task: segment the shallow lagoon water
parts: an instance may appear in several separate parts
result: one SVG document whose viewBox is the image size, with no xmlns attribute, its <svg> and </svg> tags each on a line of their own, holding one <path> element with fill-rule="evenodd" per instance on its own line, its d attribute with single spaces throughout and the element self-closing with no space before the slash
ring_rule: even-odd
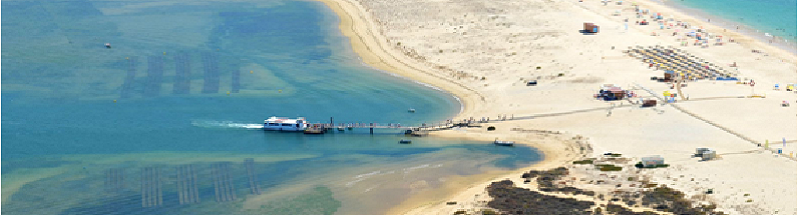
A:
<svg viewBox="0 0 800 215">
<path fill-rule="evenodd" d="M 3 214 L 326 214 L 356 212 L 379 214 L 416 193 L 440 187 L 450 178 L 524 166 L 542 159 L 536 149 L 496 147 L 487 143 L 429 138 L 413 138 L 413 145 L 397 144 L 402 130 L 379 130 L 373 136 L 365 129 L 316 136 L 262 131 L 256 127 L 268 116 L 303 116 L 313 122 L 341 122 L 421 124 L 445 120 L 460 111 L 460 104 L 451 95 L 365 67 L 349 47 L 349 42 L 337 31 L 338 18 L 321 3 L 304 1 L 168 2 L 106 1 L 4 1 L 2 63 L 7 66 L 2 71 L 2 170 Z M 177 172 L 191 164 L 196 176 L 197 202 L 181 204 L 179 192 L 186 191 Z M 146 172 L 158 173 L 158 183 L 147 184 Z M 142 195 L 155 198 L 155 206 L 143 207 Z M 244 163 L 250 158 L 254 159 L 250 174 Z M 226 193 L 228 200 L 218 201 L 217 193 Z M 226 175 L 224 187 L 214 177 Z M 219 165 L 227 166 L 227 174 L 217 172 Z M 258 186 L 261 194 L 253 194 L 252 185 Z M 417 113 L 407 113 L 407 108 L 415 108 Z"/>
</svg>

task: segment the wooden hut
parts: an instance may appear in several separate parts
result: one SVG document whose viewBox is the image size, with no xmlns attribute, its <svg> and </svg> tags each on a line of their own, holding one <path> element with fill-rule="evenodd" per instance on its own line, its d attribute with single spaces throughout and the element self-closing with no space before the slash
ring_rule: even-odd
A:
<svg viewBox="0 0 800 215">
<path fill-rule="evenodd" d="M 645 100 L 643 104 L 642 103 L 642 107 L 651 107 L 656 106 L 657 102 L 658 101 L 654 100 L 650 99 L 652 100 Z"/>
<path fill-rule="evenodd" d="M 583 26 L 584 27 L 583 29 L 584 33 L 598 33 L 599 29 L 600 28 L 596 25 L 592 23 L 584 23 Z"/>
<path fill-rule="evenodd" d="M 712 149 L 706 148 L 696 148 L 695 158 L 696 157 L 702 157 L 703 154 L 708 151 Z"/>
<path fill-rule="evenodd" d="M 663 165 L 664 163 L 664 158 L 663 158 L 659 156 L 654 156 L 650 157 L 643 157 L 642 159 L 642 163 L 644 167 L 655 167 L 659 165 Z"/>
<path fill-rule="evenodd" d="M 675 72 L 673 71 L 668 71 L 670 70 L 666 71 L 665 70 L 664 77 L 664 82 L 671 82 L 673 77 L 674 75 L 675 77 Z"/>
<path fill-rule="evenodd" d="M 702 160 L 705 161 L 707 161 L 712 160 L 716 158 L 716 151 L 714 150 L 710 150 L 703 152 L 702 156 Z"/>
</svg>

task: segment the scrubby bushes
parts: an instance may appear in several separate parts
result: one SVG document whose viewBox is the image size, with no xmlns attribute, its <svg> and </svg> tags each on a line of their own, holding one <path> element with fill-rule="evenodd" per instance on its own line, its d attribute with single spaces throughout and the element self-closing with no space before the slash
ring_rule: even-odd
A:
<svg viewBox="0 0 800 215">
<path fill-rule="evenodd" d="M 662 186 L 645 192 L 642 201 L 643 206 L 655 206 L 656 209 L 661 211 L 670 212 L 677 214 L 711 214 L 716 215 L 725 213 L 717 212 L 712 211 L 717 207 L 714 205 L 704 205 L 696 207 L 693 207 L 691 201 L 684 198 L 686 196 L 681 192 L 662 185 Z"/>
<path fill-rule="evenodd" d="M 606 205 L 606 210 L 609 214 L 624 215 L 656 215 L 657 213 L 647 211 L 643 212 L 634 212 L 620 205 L 610 203 Z"/>
<path fill-rule="evenodd" d="M 593 160 L 587 159 L 588 160 L 574 161 L 573 160 L 573 164 L 593 164 Z"/>
<path fill-rule="evenodd" d="M 589 201 L 580 201 L 573 198 L 561 198 L 542 194 L 536 191 L 515 187 L 512 181 L 508 180 L 497 182 L 493 182 L 487 189 L 488 193 L 493 199 L 488 204 L 489 207 L 499 210 L 506 214 L 528 214 L 559 215 L 591 214 L 590 208 L 595 204 Z"/>
<path fill-rule="evenodd" d="M 622 169 L 622 167 L 614 166 L 616 165 L 604 164 L 599 164 L 594 166 L 599 169 L 601 171 L 621 171 Z"/>
<path fill-rule="evenodd" d="M 569 174 L 568 168 L 563 167 L 559 167 L 557 168 L 545 171 L 541 171 L 533 170 L 526 173 L 523 173 L 522 178 L 526 178 L 526 181 L 531 178 L 535 178 L 539 186 L 539 190 L 545 192 L 558 192 L 576 195 L 581 195 L 594 196 L 595 192 L 581 189 L 573 187 L 560 187 L 556 186 L 555 181 L 560 179 L 564 176 Z"/>
</svg>

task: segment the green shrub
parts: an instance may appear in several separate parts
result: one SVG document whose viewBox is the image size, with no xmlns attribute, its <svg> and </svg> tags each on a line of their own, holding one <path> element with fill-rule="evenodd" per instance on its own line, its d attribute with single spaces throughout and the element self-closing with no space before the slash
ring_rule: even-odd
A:
<svg viewBox="0 0 800 215">
<path fill-rule="evenodd" d="M 593 164 L 593 160 L 586 159 L 588 160 L 574 161 L 573 160 L 573 164 Z"/>
<path fill-rule="evenodd" d="M 614 166 L 616 165 L 603 164 L 595 165 L 595 167 L 599 169 L 601 171 L 621 171 L 622 169 L 622 167 Z"/>
<path fill-rule="evenodd" d="M 498 213 L 492 210 L 483 210 L 482 213 L 484 215 L 497 215 Z"/>
</svg>

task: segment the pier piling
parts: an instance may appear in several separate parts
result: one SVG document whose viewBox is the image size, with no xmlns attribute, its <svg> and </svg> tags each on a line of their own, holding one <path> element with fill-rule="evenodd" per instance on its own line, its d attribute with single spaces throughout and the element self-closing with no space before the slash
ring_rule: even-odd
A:
<svg viewBox="0 0 800 215">
<path fill-rule="evenodd" d="M 218 175 L 217 164 L 212 164 L 212 172 L 211 174 L 214 182 L 215 198 L 217 202 L 222 202 L 220 188 L 221 188 L 219 179 Z"/>
<path fill-rule="evenodd" d="M 123 170 L 119 168 L 111 168 L 106 171 L 105 176 L 106 174 L 105 187 L 107 192 L 114 193 L 122 191 L 124 188 Z"/>
<path fill-rule="evenodd" d="M 163 74 L 163 58 L 160 56 L 151 56 L 147 58 L 148 63 L 147 76 L 147 84 L 144 90 L 144 95 L 148 97 L 153 97 L 158 95 L 160 91 L 162 82 Z"/>
<path fill-rule="evenodd" d="M 244 162 L 245 167 L 247 171 L 248 179 L 250 187 L 251 193 L 255 195 L 260 195 L 260 189 L 258 186 L 257 182 L 258 182 L 257 178 L 257 174 L 255 173 L 254 164 L 254 159 L 252 158 L 246 158 Z"/>
<path fill-rule="evenodd" d="M 176 176 L 177 192 L 179 200 L 179 204 L 182 205 L 185 203 L 184 199 L 185 194 L 184 193 L 185 187 L 184 182 L 185 184 L 185 179 L 182 175 L 183 171 L 182 170 L 182 166 L 178 166 L 177 168 L 176 166 Z"/>
<path fill-rule="evenodd" d="M 218 66 L 218 60 L 216 55 L 212 53 L 207 53 L 202 56 L 203 65 L 204 69 L 204 81 L 202 91 L 202 93 L 217 93 L 219 90 L 219 86 L 220 76 Z"/>
<path fill-rule="evenodd" d="M 215 189 L 215 193 L 218 202 L 222 202 L 231 201 L 236 199 L 235 188 L 234 188 L 230 173 L 230 167 L 229 163 L 220 163 L 212 165 L 212 174 L 214 177 Z"/>
<path fill-rule="evenodd" d="M 156 167 L 146 167 L 141 169 L 141 183 L 142 203 L 142 207 L 151 207 L 158 206 L 163 204 L 163 198 L 162 194 L 161 181 L 160 168 Z"/>
<path fill-rule="evenodd" d="M 173 86 L 173 94 L 188 94 L 190 91 L 191 64 L 191 60 L 189 55 L 185 53 L 182 53 L 175 56 L 174 58 L 176 66 L 175 82 Z"/>
<path fill-rule="evenodd" d="M 196 173 L 194 172 L 193 165 L 189 164 L 187 165 L 181 165 L 176 168 L 177 176 L 178 195 L 180 204 L 187 204 L 199 202 L 199 195 L 197 192 Z"/>
<path fill-rule="evenodd" d="M 131 97 L 134 90 L 134 84 L 136 75 L 137 57 L 129 57 L 126 63 L 127 65 L 127 73 L 123 83 L 120 97 L 123 98 L 127 98 Z"/>
</svg>

